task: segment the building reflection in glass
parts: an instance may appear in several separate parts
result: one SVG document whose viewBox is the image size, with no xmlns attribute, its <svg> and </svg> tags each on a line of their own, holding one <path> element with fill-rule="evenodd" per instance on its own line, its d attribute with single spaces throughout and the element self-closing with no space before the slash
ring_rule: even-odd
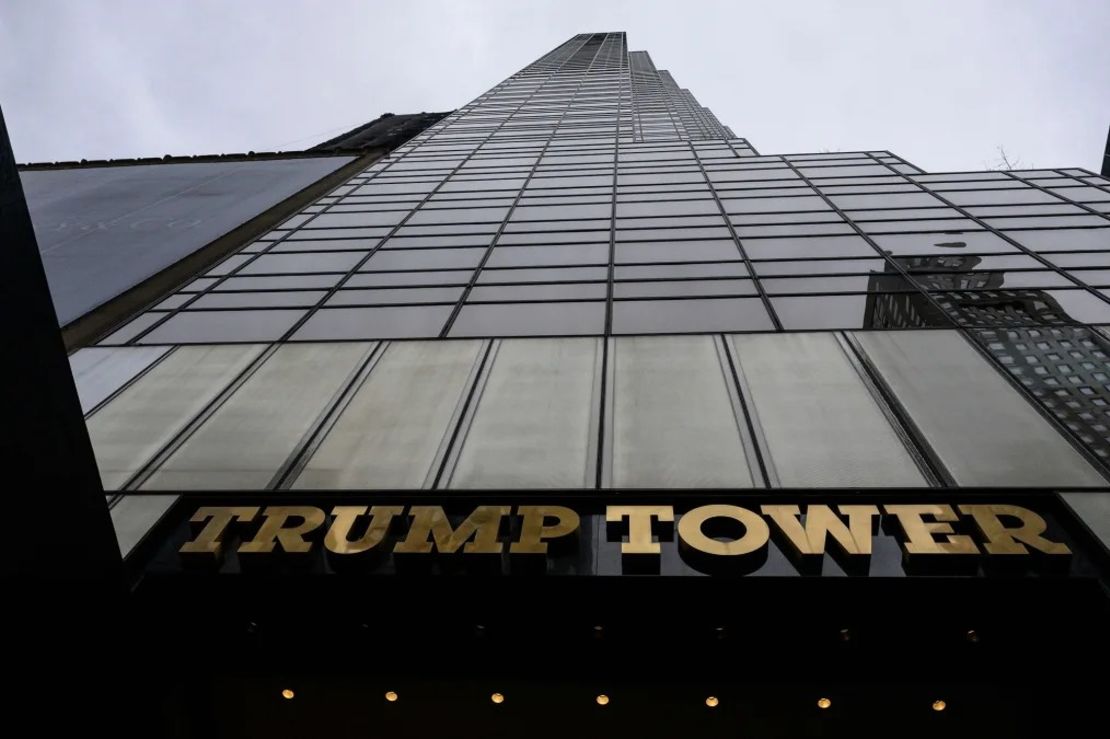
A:
<svg viewBox="0 0 1110 739">
<path fill-rule="evenodd" d="M 1005 287 L 1008 272 L 997 270 L 975 270 L 984 258 L 971 255 L 890 256 L 920 288 L 932 294 L 933 302 L 920 293 L 874 294 L 869 301 L 869 323 L 878 328 L 916 328 L 939 325 L 944 318 L 967 330 L 970 335 L 1001 364 L 1061 423 L 1071 430 L 1095 456 L 1110 463 L 1110 342 L 1072 317 L 1049 292 L 1042 288 Z M 883 283 L 902 276 L 890 265 L 884 273 L 872 273 L 873 289 L 881 289 Z"/>
</svg>

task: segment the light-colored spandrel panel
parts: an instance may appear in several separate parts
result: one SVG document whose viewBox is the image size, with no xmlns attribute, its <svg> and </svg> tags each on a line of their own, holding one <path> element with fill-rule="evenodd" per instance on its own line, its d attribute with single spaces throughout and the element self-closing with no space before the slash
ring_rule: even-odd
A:
<svg viewBox="0 0 1110 739">
<path fill-rule="evenodd" d="M 80 400 L 83 413 L 87 413 L 93 408 L 130 381 L 168 351 L 170 347 L 123 347 L 119 348 L 90 347 L 79 350 L 69 357 L 70 365 Z"/>
<path fill-rule="evenodd" d="M 113 524 L 121 554 L 126 557 L 170 508 L 179 496 L 171 495 L 135 495 L 129 494 L 122 497 L 110 511 Z"/>
<path fill-rule="evenodd" d="M 288 344 L 277 349 L 161 466 L 143 485 L 142 489 L 261 489 L 267 486 L 331 401 L 335 399 L 345 380 L 351 378 L 360 359 L 366 356 L 372 343 L 337 343 Z"/>
<path fill-rule="evenodd" d="M 960 486 L 1099 486 L 1107 483 L 1083 457 L 992 367 L 958 333 L 950 331 L 857 332 L 860 343 L 892 391 Z"/>
<path fill-rule="evenodd" d="M 262 352 L 261 345 L 181 346 L 89 418 L 87 424 L 104 488 L 118 489 L 183 428 L 241 372 Z"/>
<path fill-rule="evenodd" d="M 745 378 L 770 459 L 782 487 L 905 487 L 926 485 L 924 477 L 835 338 L 830 332 L 781 334 L 740 335 L 730 337 Z"/>
<path fill-rule="evenodd" d="M 590 432 L 599 414 L 596 380 L 600 370 L 601 340 L 593 338 L 562 338 L 558 339 L 515 339 L 502 341 L 471 424 L 464 439 L 449 486 L 455 488 L 571 488 L 592 487 L 597 451 Z"/>
<path fill-rule="evenodd" d="M 310 489 L 381 488 L 418 489 L 427 485 L 441 443 L 450 431 L 449 425 L 466 392 L 468 379 L 480 354 L 482 341 L 410 341 L 391 344 L 329 431 L 294 483 L 293 488 Z"/>
<path fill-rule="evenodd" d="M 683 336 L 637 337 L 615 339 L 610 360 L 613 364 L 613 417 L 612 486 L 617 487 L 751 487 L 753 482 L 717 348 L 712 336 Z"/>
<path fill-rule="evenodd" d="M 1106 548 L 1110 549 L 1110 493 L 1102 492 L 1085 491 L 1083 492 L 1067 492 L 1061 493 L 1064 500 L 1099 539 Z"/>
</svg>

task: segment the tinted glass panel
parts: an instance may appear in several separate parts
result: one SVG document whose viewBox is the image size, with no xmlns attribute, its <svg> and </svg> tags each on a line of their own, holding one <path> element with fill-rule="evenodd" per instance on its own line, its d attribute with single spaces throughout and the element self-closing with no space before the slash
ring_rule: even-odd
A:
<svg viewBox="0 0 1110 739">
<path fill-rule="evenodd" d="M 418 305 L 412 306 L 354 308 L 323 308 L 314 313 L 292 337 L 293 340 L 326 340 L 436 337 L 453 309 L 451 305 Z"/>
<path fill-rule="evenodd" d="M 720 241 L 692 241 L 649 243 L 624 243 L 616 245 L 616 262 L 623 264 L 645 262 L 689 261 L 720 261 L 740 258 L 740 254 L 734 242 L 722 240 Z"/>
<path fill-rule="evenodd" d="M 607 284 L 601 283 L 580 283 L 478 286 L 473 289 L 468 298 L 469 302 L 515 300 L 549 300 L 582 299 L 605 300 L 607 293 Z"/>
<path fill-rule="evenodd" d="M 692 296 L 732 295 L 753 295 L 757 293 L 753 280 L 692 280 L 620 282 L 614 284 L 613 293 L 615 298 L 648 297 Z"/>
<path fill-rule="evenodd" d="M 414 249 L 404 250 L 381 250 L 374 254 L 363 267 L 364 270 L 400 270 L 472 268 L 477 265 L 486 251 L 485 246 L 475 248 Z"/>
<path fill-rule="evenodd" d="M 556 303 L 465 304 L 448 335 L 455 337 L 466 337 L 471 336 L 488 337 L 526 335 L 566 335 L 603 334 L 605 321 L 605 304 L 601 302 L 566 302 Z"/>
<path fill-rule="evenodd" d="M 773 330 L 773 325 L 759 298 L 721 298 L 715 299 L 633 300 L 613 302 L 613 334 L 704 332 L 715 331 L 746 331 Z"/>
<path fill-rule="evenodd" d="M 1046 231 L 1012 231 L 1006 234 L 1031 250 L 1049 252 L 1062 251 L 1110 250 L 1110 227 L 1099 229 L 1050 230 Z"/>
<path fill-rule="evenodd" d="M 746 252 L 751 259 L 779 259 L 849 257 L 875 257 L 877 252 L 864 240 L 856 236 L 846 236 L 824 237 L 816 236 L 808 238 L 747 239 L 743 243 Z"/>
<path fill-rule="evenodd" d="M 833 296 L 771 297 L 771 303 L 784 328 L 788 330 L 802 330 L 869 327 L 875 319 L 875 301 L 890 300 L 889 296 L 870 296 L 870 304 L 868 294 L 847 294 Z M 909 300 L 913 293 L 908 293 L 897 299 Z"/>
<path fill-rule="evenodd" d="M 489 267 L 503 267 L 586 264 L 606 264 L 609 260 L 609 244 L 566 244 L 555 246 L 540 247 L 526 246 L 496 246 L 485 266 Z"/>
<path fill-rule="evenodd" d="M 189 307 L 190 309 L 199 308 L 279 307 L 289 306 L 298 307 L 310 307 L 315 305 L 326 295 L 326 291 L 302 290 L 285 292 L 281 291 L 213 292 L 200 296 Z"/>
<path fill-rule="evenodd" d="M 582 267 L 527 269 L 529 268 L 507 269 L 483 269 L 477 280 L 478 284 L 493 283 L 540 282 L 557 281 L 585 281 L 606 280 L 608 275 L 608 267 Z"/>
<path fill-rule="evenodd" d="M 346 289 L 338 291 L 327 301 L 326 305 L 353 305 L 419 303 L 454 303 L 461 297 L 464 287 L 369 289 Z"/>
<path fill-rule="evenodd" d="M 286 273 L 344 272 L 354 267 L 366 254 L 356 252 L 329 252 L 327 253 L 301 254 L 267 254 L 259 257 L 241 269 L 237 274 L 246 275 L 253 274 Z"/>
<path fill-rule="evenodd" d="M 650 265 L 619 265 L 614 268 L 614 275 L 616 280 L 683 278 L 716 277 L 746 277 L 749 273 L 743 262 L 736 261 L 724 263 L 666 264 Z"/>
<path fill-rule="evenodd" d="M 271 310 L 239 310 L 191 311 L 178 313 L 143 337 L 140 342 L 145 344 L 172 343 L 185 344 L 198 343 L 276 341 L 287 332 L 306 311 L 302 310 L 275 309 Z"/>
</svg>

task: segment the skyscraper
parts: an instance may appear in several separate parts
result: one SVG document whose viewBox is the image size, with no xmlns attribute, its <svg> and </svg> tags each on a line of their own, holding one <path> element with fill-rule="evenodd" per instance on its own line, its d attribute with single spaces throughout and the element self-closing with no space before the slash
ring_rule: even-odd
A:
<svg viewBox="0 0 1110 739">
<path fill-rule="evenodd" d="M 1001 724 L 1018 734 L 1040 724 L 1004 668 L 982 679 L 986 667 L 1019 663 L 1014 645 L 1044 649 L 1032 662 L 1065 645 L 1106 646 L 1095 625 L 1106 613 L 1107 400 L 1110 394 L 1106 325 L 1110 325 L 1110 180 L 1081 169 L 928 173 L 887 151 L 761 155 L 617 32 L 577 35 L 154 301 L 70 357 L 104 487 L 144 612 L 173 622 L 187 643 L 203 634 L 265 667 L 241 693 L 216 675 L 209 712 L 284 730 L 307 718 L 282 712 L 303 686 L 338 711 L 350 686 L 392 694 L 368 715 L 394 729 L 421 714 L 383 714 L 406 683 L 428 711 L 458 709 L 495 733 L 566 731 L 563 721 L 536 727 L 545 710 L 570 717 L 591 736 L 610 725 L 581 711 L 635 704 L 634 724 L 649 735 L 696 719 L 707 734 L 732 735 L 714 709 L 733 704 L 751 721 L 753 695 L 775 707 L 766 725 L 805 731 L 839 713 L 843 731 L 870 715 L 956 714 L 946 730 Z M 342 658 L 292 658 L 279 676 L 272 652 L 319 630 L 363 656 L 382 650 L 366 678 L 341 671 Z M 679 670 L 676 656 L 642 652 L 645 638 L 665 652 L 682 645 L 739 660 L 746 649 L 769 683 L 758 688 L 705 657 L 691 661 L 689 678 L 644 674 L 655 663 Z M 400 632 L 423 658 L 442 646 L 484 655 L 472 672 L 427 676 L 405 665 Z M 924 645 L 966 673 L 954 676 L 935 664 L 877 687 L 873 660 Z M 515 649 L 554 644 L 581 661 L 549 673 L 513 662 Z M 825 664 L 801 675 L 771 664 L 777 652 L 787 663 L 813 653 Z M 470 713 L 520 700 L 524 713 Z M 308 599 L 285 610 L 290 588 Z M 254 646 L 233 646 L 244 627 Z M 337 683 L 308 676 L 334 669 Z"/>
</svg>

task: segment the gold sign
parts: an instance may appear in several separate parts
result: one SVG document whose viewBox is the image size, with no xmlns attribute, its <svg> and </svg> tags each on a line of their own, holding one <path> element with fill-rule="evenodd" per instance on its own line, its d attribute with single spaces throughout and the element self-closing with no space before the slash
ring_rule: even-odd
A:
<svg viewBox="0 0 1110 739">
<path fill-rule="evenodd" d="M 663 542 L 676 539 L 683 558 L 720 563 L 764 559 L 772 536 L 790 558 L 803 561 L 829 554 L 849 560 L 870 558 L 875 537 L 881 529 L 897 539 L 906 559 L 1032 555 L 1069 555 L 1066 544 L 1045 538 L 1047 523 L 1038 513 L 1023 507 L 1004 504 L 976 504 L 806 505 L 764 505 L 748 507 L 714 503 L 693 508 L 679 515 L 669 505 L 614 505 L 604 508 L 605 531 L 598 545 L 618 548 L 626 567 L 659 559 Z M 332 558 L 346 559 L 389 551 L 397 558 L 424 555 L 509 555 L 526 558 L 549 557 L 549 547 L 575 546 L 582 526 L 580 514 L 570 507 L 550 505 L 479 505 L 464 516 L 450 515 L 439 505 L 337 505 L 328 510 L 316 506 L 278 505 L 274 506 L 203 506 L 194 511 L 192 536 L 179 550 L 184 557 L 218 562 L 231 540 L 242 560 L 278 554 L 300 556 L 323 550 Z"/>
</svg>

